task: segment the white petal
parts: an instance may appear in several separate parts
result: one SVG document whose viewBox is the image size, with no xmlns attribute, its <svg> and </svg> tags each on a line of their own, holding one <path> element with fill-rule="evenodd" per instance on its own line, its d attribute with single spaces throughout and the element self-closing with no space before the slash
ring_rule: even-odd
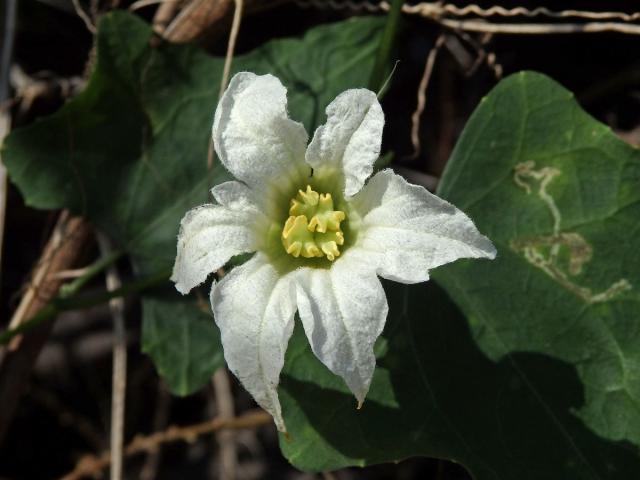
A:
<svg viewBox="0 0 640 480">
<path fill-rule="evenodd" d="M 359 261 L 358 256 L 346 251 L 344 256 L 339 258 L 329 270 L 317 269 L 305 269 L 299 272 L 297 296 L 299 314 L 314 354 L 334 373 L 342 377 L 361 405 L 368 391 L 375 367 L 374 344 L 383 329 L 388 310 L 385 293 L 373 269 L 367 264 Z"/>
<path fill-rule="evenodd" d="M 376 174 L 351 202 L 363 218 L 355 250 L 366 250 L 372 262 L 378 263 L 378 274 L 386 278 L 405 283 L 414 283 L 429 280 L 428 270 L 461 258 L 495 258 L 496 250 L 489 239 L 480 234 L 469 217 L 452 205 L 421 187 L 410 184 L 390 170 L 385 170 Z"/>
<path fill-rule="evenodd" d="M 234 76 L 220 101 L 216 110 L 212 132 L 215 149 L 220 159 L 230 172 L 238 179 L 257 189 L 263 188 L 265 181 L 298 178 L 300 172 L 307 172 L 308 168 L 304 163 L 304 154 L 308 137 L 302 124 L 289 119 L 287 112 L 286 89 L 277 78 L 271 75 L 258 76 L 248 72 L 241 72 Z"/>
<path fill-rule="evenodd" d="M 242 253 L 255 251 L 258 245 L 255 226 L 259 219 L 255 212 L 249 211 L 234 211 L 218 205 L 207 204 L 195 208 L 186 213 L 181 222 L 177 246 L 177 254 L 171 279 L 176 283 L 177 290 L 184 294 L 188 293 L 191 289 L 205 281 L 208 275 L 223 266 L 232 256 Z"/>
<path fill-rule="evenodd" d="M 255 198 L 254 192 L 243 183 L 235 181 L 229 181 L 216 185 L 211 189 L 211 193 L 215 200 L 221 205 L 233 211 L 252 211 L 258 214 L 262 215 L 262 211 Z"/>
<path fill-rule="evenodd" d="M 234 269 L 212 288 L 211 301 L 216 323 L 220 329 L 225 358 L 230 369 L 254 398 L 258 404 L 273 416 L 277 427 L 281 431 L 286 431 L 277 392 L 280 373 L 283 367 L 286 348 L 294 327 L 295 301 L 295 288 L 291 282 L 292 274 L 281 277 L 262 253 L 257 253 L 254 257 L 243 265 Z"/>
<path fill-rule="evenodd" d="M 326 109 L 327 123 L 317 129 L 306 153 L 306 162 L 316 170 L 323 167 L 336 168 L 342 171 L 345 177 L 345 196 L 350 197 L 359 191 L 373 171 L 373 165 L 379 156 L 385 116 L 374 92 L 364 89 L 351 89 L 340 94 Z"/>
</svg>

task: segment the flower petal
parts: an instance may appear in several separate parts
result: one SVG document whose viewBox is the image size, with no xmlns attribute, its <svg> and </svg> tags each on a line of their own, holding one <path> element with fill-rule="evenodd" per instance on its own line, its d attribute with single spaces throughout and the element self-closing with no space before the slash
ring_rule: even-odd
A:
<svg viewBox="0 0 640 480">
<path fill-rule="evenodd" d="M 294 327 L 295 301 L 295 288 L 291 280 L 294 274 L 281 277 L 263 253 L 257 253 L 254 257 L 243 265 L 235 268 L 218 283 L 213 286 L 211 293 L 211 303 L 216 323 L 220 329 L 225 358 L 230 369 L 254 398 L 258 404 L 273 416 L 277 427 L 281 431 L 286 431 L 277 392 L 280 373 L 283 367 L 286 348 Z"/>
<path fill-rule="evenodd" d="M 211 189 L 211 193 L 217 203 L 233 211 L 252 211 L 258 215 L 263 215 L 261 208 L 255 198 L 254 194 L 251 189 L 241 182 L 235 181 L 229 181 L 216 185 Z"/>
<path fill-rule="evenodd" d="M 177 290 L 183 294 L 187 293 L 193 288 L 206 280 L 207 276 L 214 271 L 222 267 L 232 256 L 242 253 L 255 251 L 258 245 L 255 226 L 260 217 L 251 210 L 237 211 L 219 205 L 205 204 L 189 211 L 182 219 L 178 236 L 177 253 L 171 280 L 175 282 Z"/>
<path fill-rule="evenodd" d="M 410 184 L 390 170 L 384 170 L 374 176 L 351 203 L 362 217 L 362 224 L 355 249 L 368 251 L 371 261 L 378 264 L 377 273 L 385 278 L 405 283 L 415 283 L 429 280 L 428 270 L 461 258 L 495 258 L 496 250 L 490 240 L 478 232 L 470 218 L 451 204 L 432 194 L 422 187 Z"/>
<path fill-rule="evenodd" d="M 359 191 L 373 171 L 373 165 L 379 156 L 385 116 L 374 92 L 364 89 L 351 89 L 340 94 L 326 109 L 327 123 L 317 129 L 306 153 L 306 161 L 313 168 L 331 167 L 340 169 L 345 175 L 345 196 L 350 197 Z"/>
<path fill-rule="evenodd" d="M 215 149 L 220 159 L 229 171 L 238 179 L 255 188 L 262 188 L 266 179 L 298 178 L 300 172 L 307 173 L 308 169 L 304 163 L 304 154 L 308 137 L 302 124 L 289 119 L 287 112 L 286 89 L 277 78 L 271 75 L 258 76 L 248 72 L 241 72 L 234 76 L 220 101 L 216 110 L 212 132 Z"/>
<path fill-rule="evenodd" d="M 360 405 L 363 401 L 368 391 L 375 367 L 374 343 L 382 331 L 388 312 L 388 307 L 384 290 L 373 269 L 352 252 L 348 251 L 334 263 L 331 269 L 305 269 L 299 272 L 297 295 L 299 314 L 314 354 L 334 373 L 342 377 L 357 399 Z"/>
</svg>

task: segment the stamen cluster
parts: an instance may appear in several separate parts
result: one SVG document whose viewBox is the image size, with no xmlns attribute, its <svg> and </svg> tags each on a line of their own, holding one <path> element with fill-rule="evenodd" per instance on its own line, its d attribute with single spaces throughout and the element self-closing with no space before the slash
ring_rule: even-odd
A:
<svg viewBox="0 0 640 480">
<path fill-rule="evenodd" d="M 320 194 L 307 185 L 306 191 L 299 190 L 295 198 L 291 199 L 291 205 L 289 211 L 289 216 L 284 226 L 281 237 L 282 243 L 287 253 L 297 258 L 301 256 L 305 258 L 322 257 L 326 256 L 330 261 L 334 261 L 340 254 L 339 246 L 344 245 L 344 236 L 339 224 L 346 218 L 345 212 L 338 210 L 334 210 L 334 205 L 331 193 Z"/>
</svg>

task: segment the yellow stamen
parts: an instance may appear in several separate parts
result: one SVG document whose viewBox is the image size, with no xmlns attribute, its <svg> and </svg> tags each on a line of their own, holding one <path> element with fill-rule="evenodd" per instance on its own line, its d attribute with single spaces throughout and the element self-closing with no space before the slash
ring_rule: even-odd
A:
<svg viewBox="0 0 640 480">
<path fill-rule="evenodd" d="M 326 256 L 331 262 L 341 254 L 338 247 L 344 244 L 344 236 L 339 224 L 346 219 L 346 215 L 343 211 L 335 210 L 331 194 L 319 194 L 308 185 L 305 191 L 299 190 L 296 196 L 290 203 L 289 216 L 284 225 L 281 238 L 285 251 L 297 258 L 301 256 L 305 258 L 320 257 Z"/>
</svg>

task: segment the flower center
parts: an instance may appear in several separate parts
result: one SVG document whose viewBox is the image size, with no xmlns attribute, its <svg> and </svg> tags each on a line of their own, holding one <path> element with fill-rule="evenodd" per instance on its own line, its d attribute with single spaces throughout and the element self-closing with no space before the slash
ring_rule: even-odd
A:
<svg viewBox="0 0 640 480">
<path fill-rule="evenodd" d="M 299 190 L 295 198 L 291 199 L 291 206 L 289 210 L 289 216 L 282 231 L 281 240 L 286 252 L 296 258 L 300 256 L 307 258 L 326 256 L 331 262 L 340 255 L 339 246 L 344 245 L 344 237 L 340 225 L 341 221 L 345 220 L 346 216 L 343 211 L 335 210 L 331 194 L 319 194 L 308 185 L 305 191 Z"/>
</svg>

